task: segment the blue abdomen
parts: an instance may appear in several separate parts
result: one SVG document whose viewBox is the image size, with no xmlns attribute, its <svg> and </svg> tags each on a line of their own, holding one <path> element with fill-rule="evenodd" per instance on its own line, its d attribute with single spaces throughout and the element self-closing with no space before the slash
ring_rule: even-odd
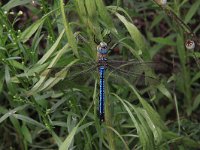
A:
<svg viewBox="0 0 200 150">
<path fill-rule="evenodd" d="M 99 104 L 99 116 L 101 121 L 104 121 L 104 107 L 105 93 L 104 88 L 105 90 L 104 85 L 104 74 L 105 70 L 104 66 L 100 66 L 99 68 L 100 80 L 100 89 Z"/>
</svg>

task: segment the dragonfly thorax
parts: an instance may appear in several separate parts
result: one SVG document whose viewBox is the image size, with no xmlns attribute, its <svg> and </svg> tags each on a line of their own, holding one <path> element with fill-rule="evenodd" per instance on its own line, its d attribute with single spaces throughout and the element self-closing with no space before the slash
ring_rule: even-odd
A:
<svg viewBox="0 0 200 150">
<path fill-rule="evenodd" d="M 107 54 L 108 52 L 108 50 L 107 43 L 103 42 L 99 42 L 101 43 L 97 46 L 97 52 L 101 54 Z"/>
<path fill-rule="evenodd" d="M 107 56 L 108 50 L 107 43 L 103 42 L 101 42 L 97 47 L 97 52 L 98 62 L 99 66 L 106 66 L 104 65 L 108 62 L 106 62 L 107 60 Z"/>
</svg>

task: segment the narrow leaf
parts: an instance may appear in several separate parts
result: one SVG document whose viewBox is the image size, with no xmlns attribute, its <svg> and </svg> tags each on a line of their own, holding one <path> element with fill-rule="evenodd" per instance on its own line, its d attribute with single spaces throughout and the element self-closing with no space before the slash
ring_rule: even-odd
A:
<svg viewBox="0 0 200 150">
<path fill-rule="evenodd" d="M 62 19 L 65 29 L 67 38 L 68 38 L 69 45 L 72 47 L 74 54 L 78 57 L 79 57 L 78 52 L 78 50 L 76 40 L 69 24 L 66 17 L 64 8 L 64 4 L 63 0 L 60 0 L 60 7 L 61 11 Z"/>
<path fill-rule="evenodd" d="M 22 105 L 24 106 L 19 106 L 14 109 L 9 111 L 3 115 L 0 119 L 0 123 L 1 123 L 10 116 L 11 116 L 17 112 L 21 110 L 25 109 L 25 107 L 29 106 L 27 105 Z"/>
<path fill-rule="evenodd" d="M 45 55 L 36 63 L 39 64 L 43 64 L 55 51 L 64 33 L 64 29 L 60 34 L 56 41 L 53 45 L 48 51 L 46 54 L 45 52 Z"/>
<path fill-rule="evenodd" d="M 184 22 L 187 24 L 192 18 L 199 9 L 200 5 L 200 1 L 198 0 L 194 3 L 193 4 L 191 7 L 188 8 L 190 8 L 188 12 L 185 17 Z"/>
<path fill-rule="evenodd" d="M 87 111 L 83 117 L 79 122 L 72 130 L 62 144 L 60 145 L 59 150 L 68 150 L 72 141 L 73 141 L 75 135 L 79 128 L 78 128 L 85 118 L 89 112 L 89 111 L 91 108 L 93 104 L 93 101 Z M 87 127 L 86 125 L 85 127 Z"/>
<path fill-rule="evenodd" d="M 24 5 L 30 3 L 31 3 L 32 0 L 9 0 L 11 1 L 7 1 L 9 2 L 5 4 L 2 8 L 7 11 L 11 10 L 10 9 L 20 5 Z"/>
</svg>

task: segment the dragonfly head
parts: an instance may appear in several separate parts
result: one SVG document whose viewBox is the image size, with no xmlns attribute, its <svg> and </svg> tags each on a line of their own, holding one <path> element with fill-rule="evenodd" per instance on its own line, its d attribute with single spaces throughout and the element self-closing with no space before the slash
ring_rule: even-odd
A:
<svg viewBox="0 0 200 150">
<path fill-rule="evenodd" d="M 108 52 L 108 50 L 107 43 L 103 42 L 99 42 L 101 43 L 97 46 L 97 51 L 101 54 L 107 54 Z"/>
</svg>

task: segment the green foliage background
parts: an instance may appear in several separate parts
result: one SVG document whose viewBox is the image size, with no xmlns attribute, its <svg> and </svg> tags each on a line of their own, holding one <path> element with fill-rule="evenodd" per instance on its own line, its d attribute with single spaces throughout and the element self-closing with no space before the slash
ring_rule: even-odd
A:
<svg viewBox="0 0 200 150">
<path fill-rule="evenodd" d="M 40 0 L 36 1 L 28 0 L 11 0 L 9 1 L 1 1 L 0 16 L 0 65 L 1 69 L 0 76 L 0 105 L 0 133 L 0 149 L 14 149 L 18 150 L 37 149 L 59 150 L 74 149 L 86 150 L 103 149 L 119 150 L 124 149 L 163 150 L 167 149 L 186 150 L 196 150 L 200 148 L 199 106 L 200 102 L 199 81 L 200 76 L 198 60 L 200 56 L 199 47 L 200 43 L 198 37 L 200 26 L 198 18 L 200 14 L 200 1 L 196 0 L 173 0 L 164 5 L 158 0 L 120 0 L 106 1 L 106 5 L 102 0 L 71 0 L 67 1 L 59 0 L 50 1 Z M 156 72 L 149 70 L 146 75 L 152 75 L 159 80 L 159 84 L 152 84 L 151 80 L 146 87 L 139 89 L 129 80 L 117 75 L 118 83 L 106 80 L 106 87 L 105 122 L 100 124 L 97 113 L 98 101 L 98 75 L 94 73 L 88 76 L 81 75 L 81 79 L 70 81 L 66 80 L 71 75 L 66 71 L 75 64 L 88 65 L 87 62 L 96 60 L 96 45 L 94 41 L 94 35 L 99 41 L 106 40 L 108 33 L 112 37 L 111 47 L 124 59 L 130 58 L 140 60 L 161 62 Z M 196 45 L 195 49 L 190 51 L 185 48 L 186 39 L 194 40 Z M 64 66 L 64 70 L 59 68 L 56 74 L 50 68 Z"/>
</svg>

